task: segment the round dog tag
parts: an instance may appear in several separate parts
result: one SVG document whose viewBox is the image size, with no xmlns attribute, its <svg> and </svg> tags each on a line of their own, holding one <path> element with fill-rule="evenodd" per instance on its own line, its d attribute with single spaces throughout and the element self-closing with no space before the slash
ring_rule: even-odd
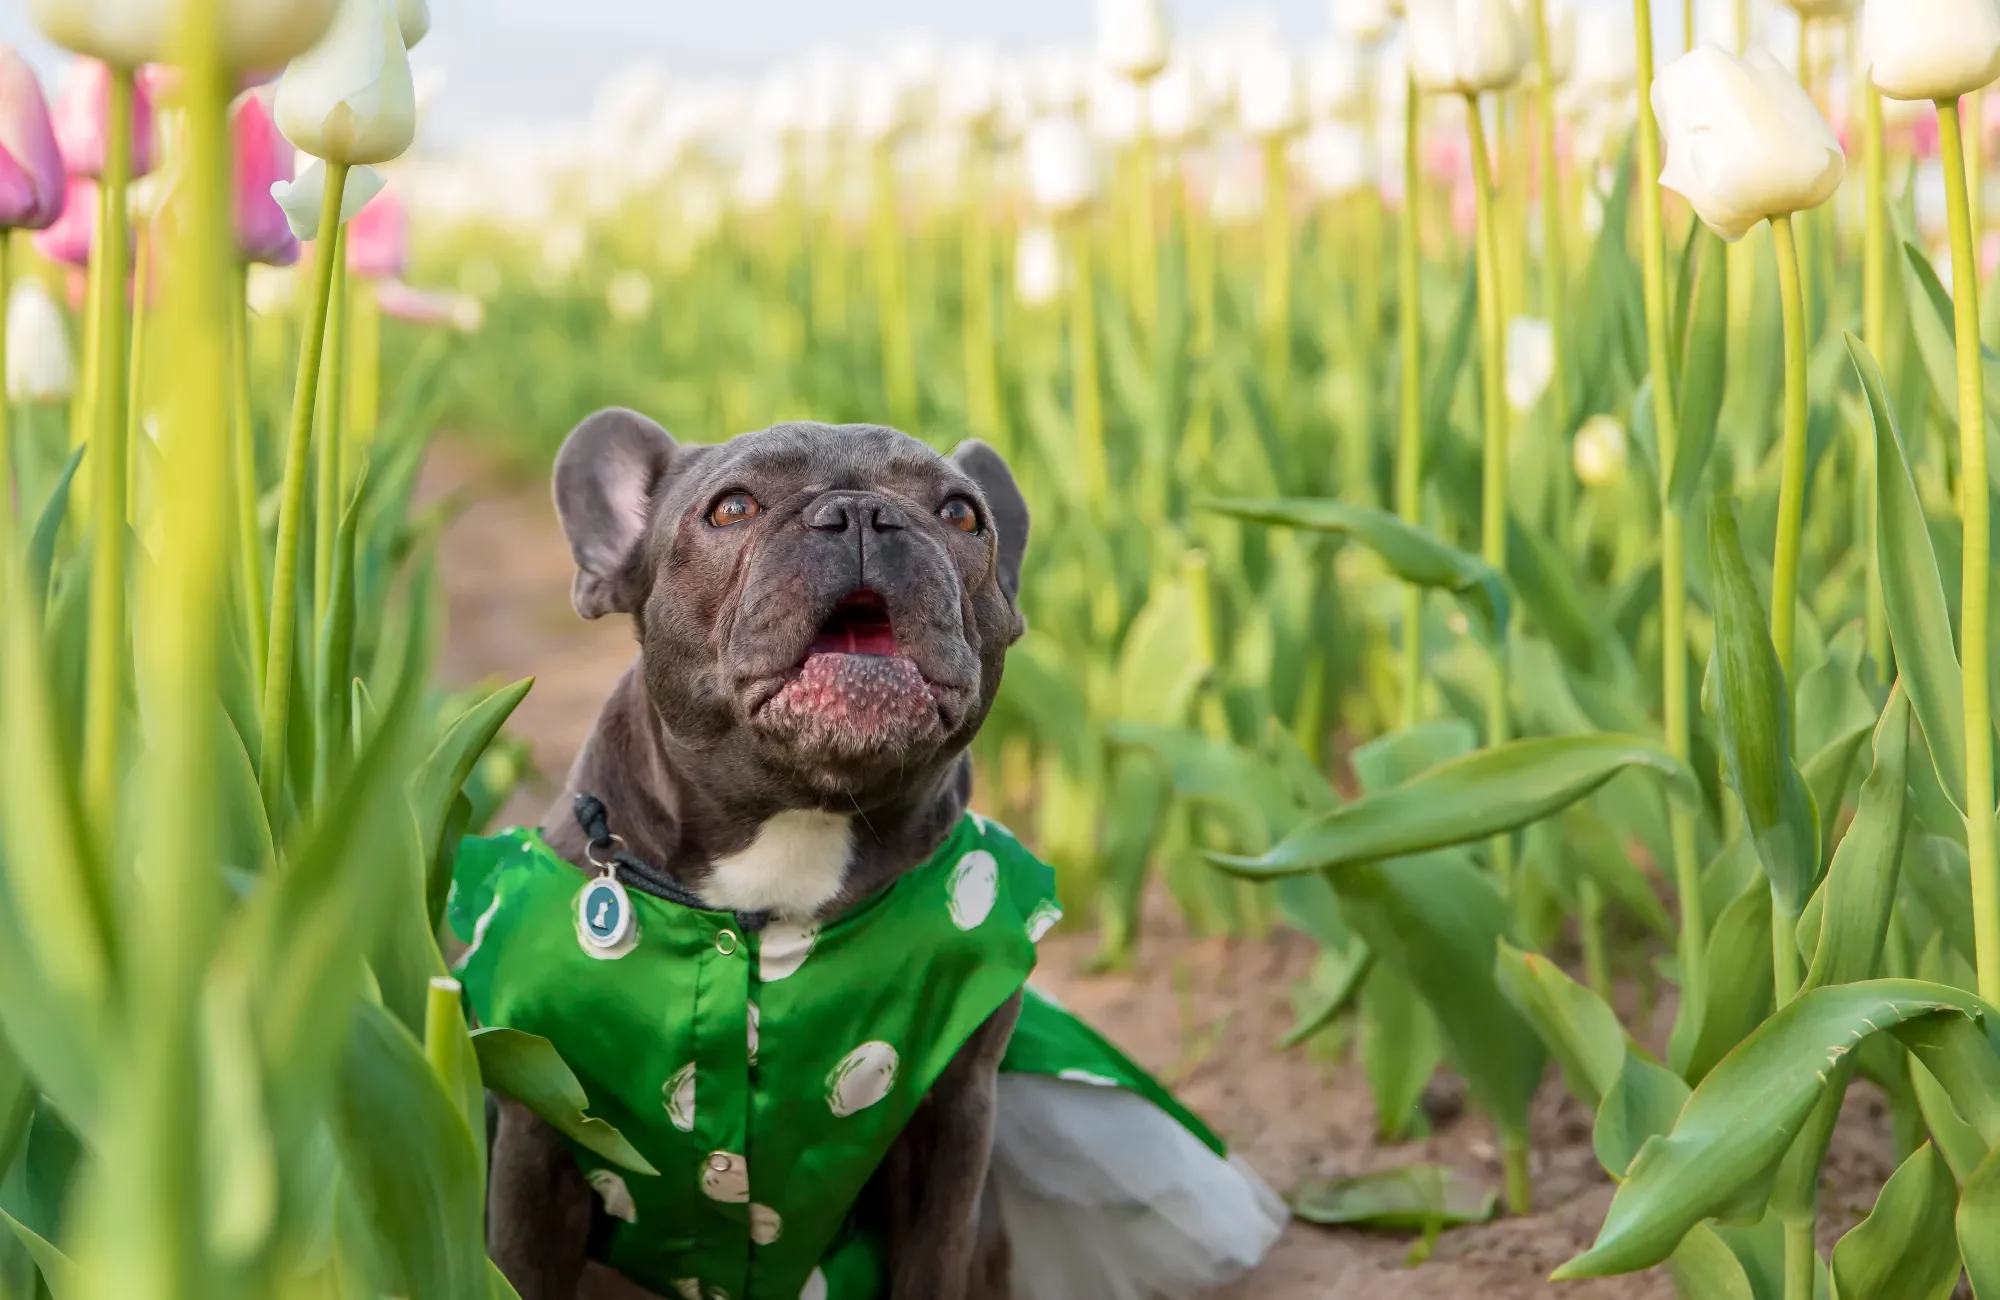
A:
<svg viewBox="0 0 2000 1300">
<path fill-rule="evenodd" d="M 629 937 L 633 924 L 632 908 L 626 891 L 613 875 L 608 873 L 591 881 L 579 896 L 579 934 L 588 945 L 601 950 L 617 948 Z"/>
</svg>

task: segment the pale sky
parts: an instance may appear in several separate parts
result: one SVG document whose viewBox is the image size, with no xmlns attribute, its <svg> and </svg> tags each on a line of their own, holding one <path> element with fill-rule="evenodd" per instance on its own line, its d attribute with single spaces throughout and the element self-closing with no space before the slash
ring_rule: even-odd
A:
<svg viewBox="0 0 2000 1300">
<path fill-rule="evenodd" d="M 412 56 L 417 67 L 438 69 L 446 78 L 428 129 L 433 143 L 447 143 L 493 126 L 542 126 L 584 118 L 600 83 L 619 72 L 647 62 L 688 77 L 749 74 L 830 43 L 864 55 L 894 35 L 919 29 L 944 42 L 983 38 L 1008 51 L 1025 51 L 1053 43 L 1086 44 L 1092 39 L 1092 0 L 432 0 L 433 32 Z M 1328 0 L 1166 0 L 1176 25 L 1198 29 L 1226 18 L 1265 15 L 1301 43 L 1325 32 Z M 0 0 L 0 40 L 20 45 L 48 78 L 60 64 L 60 55 L 40 39 L 26 17 L 24 0 Z M 1678 18 L 1679 5 L 1668 0 L 1656 6 Z"/>
</svg>

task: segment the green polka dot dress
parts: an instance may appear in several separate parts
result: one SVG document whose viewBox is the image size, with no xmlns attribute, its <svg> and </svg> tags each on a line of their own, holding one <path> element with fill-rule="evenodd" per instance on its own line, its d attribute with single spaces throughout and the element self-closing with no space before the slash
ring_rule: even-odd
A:
<svg viewBox="0 0 2000 1300">
<path fill-rule="evenodd" d="M 1022 988 L 1035 963 L 1035 944 L 1059 919 L 1052 872 L 997 823 L 968 814 L 931 859 L 852 911 L 818 925 L 778 923 L 744 934 L 733 914 L 692 909 L 631 889 L 634 929 L 613 948 L 602 947 L 583 896 L 593 880 L 557 856 L 533 830 L 465 841 L 458 856 L 449 917 L 468 949 L 458 967 L 470 1006 L 481 1025 L 511 1027 L 549 1038 L 585 1086 L 593 1114 L 614 1124 L 660 1172 L 656 1178 L 616 1168 L 579 1146 L 573 1152 L 612 1224 L 597 1253 L 601 1261 L 662 1295 L 700 1300 L 872 1300 L 887 1293 L 882 1245 L 853 1211 L 862 1189 L 928 1090 L 974 1031 Z M 1204 1151 L 1221 1154 L 1221 1143 L 1149 1076 L 1049 999 L 1029 997 L 1003 1069 L 1123 1089 Z"/>
</svg>

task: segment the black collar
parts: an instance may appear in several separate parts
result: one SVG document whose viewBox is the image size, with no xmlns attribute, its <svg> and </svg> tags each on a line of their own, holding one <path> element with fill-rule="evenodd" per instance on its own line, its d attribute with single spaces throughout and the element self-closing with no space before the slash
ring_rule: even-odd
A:
<svg viewBox="0 0 2000 1300">
<path fill-rule="evenodd" d="M 603 802 L 590 793 L 579 793 L 573 799 L 572 810 L 588 842 L 589 858 L 593 865 L 606 867 L 643 892 L 693 910 L 712 912 L 716 910 L 670 875 L 630 853 L 623 839 L 609 831 L 608 812 Z M 735 913 L 738 925 L 745 932 L 761 931 L 771 920 L 769 911 Z"/>
</svg>

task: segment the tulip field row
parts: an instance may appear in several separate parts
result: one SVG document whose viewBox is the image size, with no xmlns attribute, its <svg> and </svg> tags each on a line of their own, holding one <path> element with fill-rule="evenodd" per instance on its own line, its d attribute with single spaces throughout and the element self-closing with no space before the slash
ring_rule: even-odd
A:
<svg viewBox="0 0 2000 1300">
<path fill-rule="evenodd" d="M 1508 1213 L 1531 1210 L 1530 1102 L 1561 1087 L 1594 1114 L 1593 1151 L 1617 1189 L 1595 1241 L 1558 1279 L 1667 1269 L 1691 1300 L 2000 1296 L 2000 843 L 1996 843 L 1991 422 L 2000 412 L 1990 295 L 1986 88 L 2000 77 L 2000 0 L 1734 0 L 1717 10 L 1510 0 L 1345 0 L 1310 55 L 1264 32 L 1176 43 L 1155 2 L 1106 0 L 1095 54 L 1009 59 L 906 42 L 867 66 L 826 55 L 744 87 L 627 81 L 601 103 L 590 139 L 411 156 L 420 112 L 406 52 L 431 25 L 425 0 L 29 0 L 41 30 L 79 56 L 51 101 L 18 53 L 0 48 L 0 369 L 0 1235 L 0 1297 L 512 1296 L 485 1254 L 486 1089 L 517 1099 L 584 1146 L 618 1141 L 545 1039 L 467 1026 L 437 938 L 456 845 L 504 804 L 523 767 L 504 725 L 529 683 L 457 696 L 433 684 L 432 550 L 443 517 L 411 506 L 417 469 L 440 426 L 538 469 L 574 422 L 604 404 L 636 407 L 694 443 L 792 418 L 894 424 L 945 447 L 978 435 L 1006 455 L 1036 515 L 1021 597 L 1029 624 L 976 749 L 979 803 L 1036 844 L 1105 968 L 1153 969 L 1144 900 L 1164 891 L 1198 934 L 1254 938 L 1286 925 L 1319 948 L 1285 1051 L 1357 1037 L 1384 1136 L 1410 1133 L 1431 1075 L 1449 1068 L 1498 1135 Z M 1885 1096 L 1900 1162 L 1865 1220 L 1823 1233 L 1820 1170 L 1851 1085 Z M 1669 1035 L 1618 1017 L 1633 985 L 1675 1009 Z M 1655 50 L 1656 19 L 1683 20 L 1688 52 Z"/>
</svg>

